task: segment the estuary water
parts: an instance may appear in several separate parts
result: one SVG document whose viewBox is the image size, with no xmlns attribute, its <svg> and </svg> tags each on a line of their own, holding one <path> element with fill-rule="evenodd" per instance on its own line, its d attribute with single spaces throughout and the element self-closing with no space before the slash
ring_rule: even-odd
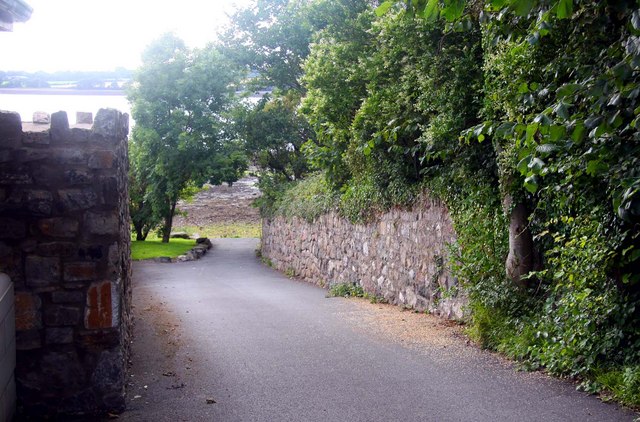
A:
<svg viewBox="0 0 640 422">
<path fill-rule="evenodd" d="M 22 122 L 30 122 L 35 111 L 43 111 L 50 114 L 59 111 L 66 111 L 71 125 L 76 124 L 76 112 L 92 112 L 94 117 L 100 108 L 114 108 L 125 113 L 131 114 L 131 108 L 123 91 L 105 91 L 95 90 L 83 91 L 52 89 L 0 89 L 0 110 L 19 112 Z"/>
</svg>

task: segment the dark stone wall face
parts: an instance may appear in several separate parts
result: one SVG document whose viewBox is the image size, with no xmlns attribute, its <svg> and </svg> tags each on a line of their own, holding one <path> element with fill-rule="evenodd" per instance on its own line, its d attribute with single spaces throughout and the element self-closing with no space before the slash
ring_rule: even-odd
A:
<svg viewBox="0 0 640 422">
<path fill-rule="evenodd" d="M 130 227 L 127 180 L 128 166 L 128 116 L 112 109 L 103 109 L 98 112 L 92 129 L 70 128 L 65 112 L 53 113 L 49 130 L 41 132 L 23 132 L 20 116 L 16 113 L 0 112 L 0 272 L 8 273 L 15 285 L 18 412 L 28 416 L 116 412 L 124 410 L 125 379 L 131 332 L 131 304 Z"/>
</svg>

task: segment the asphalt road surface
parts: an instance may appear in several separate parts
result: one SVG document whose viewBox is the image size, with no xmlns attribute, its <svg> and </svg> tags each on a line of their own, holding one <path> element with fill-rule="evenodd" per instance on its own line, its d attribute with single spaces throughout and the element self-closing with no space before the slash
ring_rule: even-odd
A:
<svg viewBox="0 0 640 422">
<path fill-rule="evenodd" d="M 263 265 L 255 256 L 256 239 L 221 239 L 214 242 L 214 248 L 201 261 L 169 264 L 142 262 L 134 264 L 134 299 L 135 333 L 128 397 L 128 410 L 118 419 L 128 421 L 604 421 L 631 421 L 636 414 L 577 391 L 571 383 L 547 377 L 543 374 L 522 372 L 499 356 L 477 349 L 455 334 L 455 327 L 450 329 L 427 316 L 402 311 L 398 308 L 342 298 L 326 298 L 326 290 L 287 277 Z"/>
</svg>

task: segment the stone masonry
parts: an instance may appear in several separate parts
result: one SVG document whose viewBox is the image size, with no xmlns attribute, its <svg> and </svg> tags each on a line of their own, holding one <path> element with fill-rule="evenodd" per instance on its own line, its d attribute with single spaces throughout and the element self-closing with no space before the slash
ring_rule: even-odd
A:
<svg viewBox="0 0 640 422">
<path fill-rule="evenodd" d="M 367 224 L 353 224 L 334 213 L 323 215 L 312 223 L 296 218 L 288 220 L 281 217 L 263 221 L 263 230 L 261 252 L 278 269 L 292 274 L 323 287 L 341 283 L 355 283 L 361 285 L 365 292 L 394 304 L 406 306 L 421 311 L 427 311 L 452 319 L 463 318 L 467 300 L 447 268 L 448 256 L 448 245 L 455 240 L 455 235 L 447 209 L 440 202 L 424 198 L 410 210 L 394 209 L 378 217 L 377 221 Z"/>
<path fill-rule="evenodd" d="M 15 286 L 18 412 L 27 417 L 62 414 L 92 414 L 123 411 L 125 379 L 131 325 L 130 246 L 127 179 L 128 167 L 127 138 L 129 116 L 112 109 L 102 109 L 97 114 L 92 129 L 69 128 L 66 112 L 53 113 L 49 130 L 23 133 L 20 115 L 10 112 L 0 112 L 0 271 L 7 273 Z"/>
</svg>

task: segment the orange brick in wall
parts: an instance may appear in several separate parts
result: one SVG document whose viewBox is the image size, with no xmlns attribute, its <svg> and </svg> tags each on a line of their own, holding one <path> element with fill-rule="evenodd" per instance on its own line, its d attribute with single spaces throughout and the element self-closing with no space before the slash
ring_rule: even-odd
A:
<svg viewBox="0 0 640 422">
<path fill-rule="evenodd" d="M 87 311 L 85 321 L 85 325 L 87 329 L 93 329 L 112 328 L 112 295 L 111 282 L 105 281 L 101 283 L 92 285 L 89 289 L 87 295 Z"/>
</svg>

